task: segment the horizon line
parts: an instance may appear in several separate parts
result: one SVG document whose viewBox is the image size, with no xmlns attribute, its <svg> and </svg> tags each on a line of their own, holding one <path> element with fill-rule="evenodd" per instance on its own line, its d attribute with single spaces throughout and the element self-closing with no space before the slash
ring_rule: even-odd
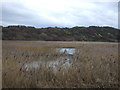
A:
<svg viewBox="0 0 120 90">
<path fill-rule="evenodd" d="M 23 26 L 28 27 L 41 28 L 68 28 L 81 27 L 109 27 L 117 29 L 120 29 L 117 27 L 115 27 L 107 25 L 100 26 L 96 25 L 86 26 L 78 26 L 78 25 L 70 27 L 66 26 L 67 27 L 63 26 L 65 27 L 60 26 L 62 27 L 58 26 L 50 26 L 42 27 L 38 27 L 31 25 L 16 25 L 12 24 L 14 25 L 5 25 L 7 26 L 3 25 L 0 25 L 0 27 L 5 27 L 14 26 L 12 27 L 17 26 L 25 27 Z"/>
</svg>

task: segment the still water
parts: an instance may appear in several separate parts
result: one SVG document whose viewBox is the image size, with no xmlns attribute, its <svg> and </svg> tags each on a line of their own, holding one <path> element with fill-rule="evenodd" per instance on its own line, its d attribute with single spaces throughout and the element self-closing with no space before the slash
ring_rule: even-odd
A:
<svg viewBox="0 0 120 90">
<path fill-rule="evenodd" d="M 72 62 L 73 58 L 73 56 L 72 56 L 75 52 L 75 48 L 57 48 L 56 50 L 61 53 L 69 54 L 68 55 L 63 57 L 63 56 L 60 57 L 55 60 L 49 61 L 44 62 L 46 61 L 33 61 L 25 64 L 24 67 L 24 69 L 25 67 L 27 72 L 29 69 L 30 68 L 36 68 L 36 69 L 40 67 L 41 64 L 46 64 L 46 66 L 52 68 L 54 72 L 57 71 L 57 67 L 62 66 L 62 68 L 65 68 L 70 66 Z"/>
<path fill-rule="evenodd" d="M 57 50 L 61 53 L 72 54 L 76 53 L 75 52 L 75 48 L 60 48 Z"/>
</svg>

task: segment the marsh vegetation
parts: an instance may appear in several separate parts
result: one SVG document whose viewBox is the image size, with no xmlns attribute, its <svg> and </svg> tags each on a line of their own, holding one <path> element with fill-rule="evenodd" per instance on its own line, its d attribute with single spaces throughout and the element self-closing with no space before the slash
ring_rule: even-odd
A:
<svg viewBox="0 0 120 90">
<path fill-rule="evenodd" d="M 58 42 L 32 41 L 3 41 L 2 64 L 3 68 L 2 77 L 2 82 L 3 88 L 60 88 L 79 88 L 93 88 L 98 87 L 113 88 L 118 87 L 118 44 L 116 43 L 89 42 Z"/>
</svg>

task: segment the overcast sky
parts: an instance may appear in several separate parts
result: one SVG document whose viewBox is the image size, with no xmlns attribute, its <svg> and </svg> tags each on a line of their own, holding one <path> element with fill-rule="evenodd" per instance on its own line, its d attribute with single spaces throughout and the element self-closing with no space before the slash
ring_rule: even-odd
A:
<svg viewBox="0 0 120 90">
<path fill-rule="evenodd" d="M 53 26 L 61 27 L 65 27 L 84 26 L 109 26 L 117 28 L 118 26 L 118 3 L 116 2 L 91 2 L 85 1 L 87 2 L 81 2 L 81 0 L 6 0 L 2 1 L 2 20 L 0 20 L 0 23 L 5 26 L 12 25 L 24 25 L 38 27 L 55 27 Z"/>
</svg>

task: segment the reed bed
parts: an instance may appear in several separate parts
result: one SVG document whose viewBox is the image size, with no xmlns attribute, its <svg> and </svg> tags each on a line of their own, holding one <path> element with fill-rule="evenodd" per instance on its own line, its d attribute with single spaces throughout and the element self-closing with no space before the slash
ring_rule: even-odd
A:
<svg viewBox="0 0 120 90">
<path fill-rule="evenodd" d="M 95 42 L 96 43 L 90 42 L 50 42 L 30 41 L 3 41 L 2 62 L 2 67 L 3 71 L 2 76 L 2 87 L 5 88 L 116 88 L 119 86 L 118 77 L 118 44 L 116 43 L 102 43 L 104 42 L 99 43 Z M 63 60 L 63 61 L 67 60 L 64 58 L 69 56 L 72 57 L 72 61 L 69 66 L 70 67 L 63 67 L 64 62 L 59 64 L 55 67 L 57 67 L 56 73 L 51 66 L 50 68 L 47 63 L 51 61 Z M 71 47 L 76 49 L 75 53 L 73 55 L 69 55 L 67 54 L 58 52 L 56 49 L 63 47 Z M 25 69 L 28 69 L 24 67 L 26 63 L 30 63 L 34 61 L 39 61 L 44 63 L 39 63 L 39 67 L 37 68 L 30 68 L 27 70 Z M 62 59 L 59 58 L 63 57 Z"/>
</svg>

